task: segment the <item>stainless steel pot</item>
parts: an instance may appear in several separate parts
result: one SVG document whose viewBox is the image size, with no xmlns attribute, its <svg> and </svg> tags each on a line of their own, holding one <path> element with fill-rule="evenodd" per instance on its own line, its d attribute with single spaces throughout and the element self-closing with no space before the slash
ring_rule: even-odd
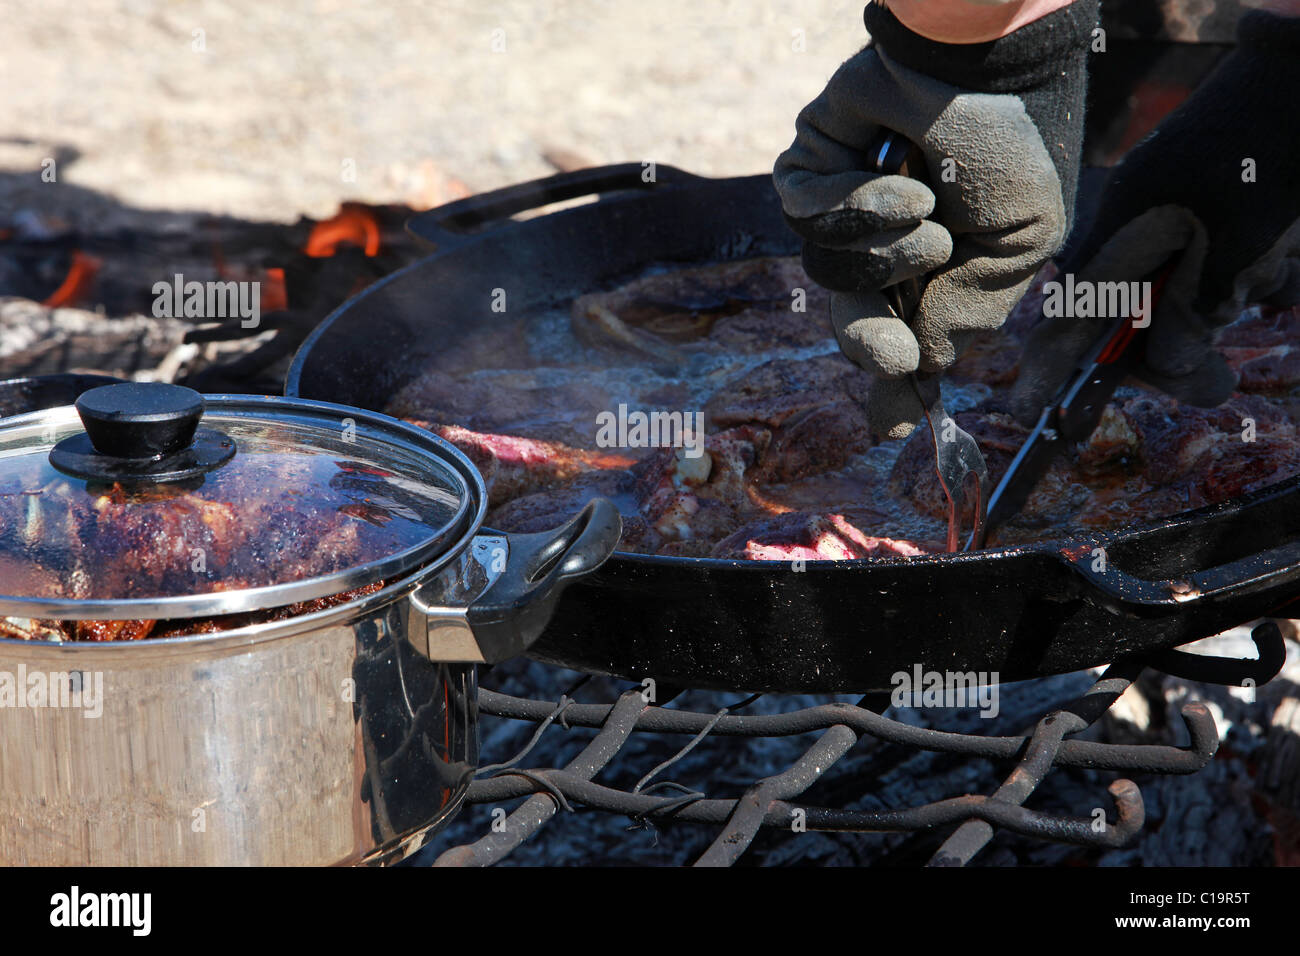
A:
<svg viewBox="0 0 1300 956">
<path fill-rule="evenodd" d="M 0 619 L 192 621 L 220 614 L 214 633 L 106 643 L 0 639 L 0 862 L 7 864 L 331 864 L 391 862 L 417 849 L 459 806 L 478 757 L 474 663 L 499 661 L 524 650 L 539 635 L 564 584 L 597 568 L 617 545 L 620 519 L 609 502 L 595 501 L 561 529 L 534 535 L 500 535 L 481 528 L 487 498 L 481 477 L 464 455 L 431 434 L 372 412 L 315 402 L 243 396 L 209 396 L 201 425 L 234 435 L 236 463 L 260 435 L 348 434 L 350 447 L 323 441 L 331 507 L 364 491 L 370 505 L 381 487 L 390 527 L 405 513 L 413 530 L 424 520 L 428 534 L 391 535 L 389 552 L 369 552 L 352 564 L 235 588 L 217 572 L 181 593 L 165 574 L 146 581 L 128 574 L 130 595 L 119 599 L 97 592 L 103 580 L 121 582 L 111 567 L 86 568 L 84 515 L 76 509 L 31 517 L 31 498 L 101 494 L 104 484 L 61 476 L 38 495 L 11 476 L 28 475 L 53 448 L 82 434 L 75 410 L 66 406 L 0 422 Z M 23 575 L 23 559 L 69 568 L 84 596 L 74 595 L 67 581 Z M 349 601 L 290 616 L 270 609 L 363 589 Z M 442 509 L 433 517 L 418 512 L 427 478 Z M 389 456 L 354 488 L 358 465 L 376 460 L 376 448 Z M 76 556 L 57 537 L 81 534 Z M 240 567 L 240 582 L 256 577 L 256 569 Z M 220 486 L 221 464 L 207 478 Z"/>
</svg>

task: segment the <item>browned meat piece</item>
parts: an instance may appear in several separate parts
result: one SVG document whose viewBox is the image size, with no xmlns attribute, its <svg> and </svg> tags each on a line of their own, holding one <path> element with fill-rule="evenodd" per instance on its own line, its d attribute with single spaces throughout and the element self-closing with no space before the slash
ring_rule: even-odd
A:
<svg viewBox="0 0 1300 956">
<path fill-rule="evenodd" d="M 637 480 L 630 470 L 587 473 L 563 485 L 516 497 L 491 510 L 487 516 L 487 524 L 493 528 L 508 532 L 531 533 L 555 528 L 572 518 L 593 497 L 606 497 L 618 505 L 624 524 L 624 539 L 644 533 L 645 522 L 636 506 L 635 491 Z"/>
<path fill-rule="evenodd" d="M 567 482 L 579 475 L 594 471 L 627 469 L 637 460 L 627 455 L 577 449 L 558 443 L 506 435 L 480 433 L 457 426 L 444 426 L 414 419 L 415 424 L 424 427 L 450 442 L 466 454 L 482 473 L 489 492 L 489 505 L 495 506 L 526 494 Z"/>
<path fill-rule="evenodd" d="M 257 480 L 258 465 L 250 464 L 247 484 L 241 488 L 238 504 L 212 500 L 197 494 L 163 486 L 129 492 L 116 484 L 84 506 L 78 501 L 71 510 L 84 555 L 72 579 L 86 578 L 82 596 L 110 595 L 128 598 L 206 590 L 265 585 L 327 573 L 352 565 L 363 546 L 363 514 L 302 498 L 290 475 L 269 465 L 265 482 Z M 370 524 L 382 527 L 382 521 L 369 520 Z"/>
<path fill-rule="evenodd" d="M 1220 333 L 1216 344 L 1239 377 L 1238 389 L 1243 392 L 1253 392 L 1271 394 L 1284 393 L 1300 385 L 1300 353 L 1295 346 L 1300 340 L 1300 308 L 1280 310 L 1262 308 L 1247 313 Z"/>
<path fill-rule="evenodd" d="M 1268 393 L 1284 393 L 1300 385 L 1300 351 L 1293 346 L 1277 346 L 1260 355 L 1242 361 L 1236 367 L 1239 377 L 1238 389 L 1245 392 Z"/>
<path fill-rule="evenodd" d="M 577 447 L 592 448 L 595 443 L 597 414 L 617 404 L 607 390 L 579 379 L 556 386 L 542 385 L 535 372 L 504 373 L 466 379 L 442 372 L 430 372 L 421 376 L 400 391 L 389 406 L 389 413 L 402 417 L 424 419 L 486 433 L 509 431 L 511 435 L 560 442 Z"/>
<path fill-rule="evenodd" d="M 753 560 L 839 560 L 863 558 L 906 557 L 927 553 L 912 542 L 872 536 L 859 529 L 880 523 L 882 516 L 870 510 L 840 514 L 815 514 L 797 512 L 764 518 L 749 524 L 720 541 L 712 550 L 712 557 Z"/>
<path fill-rule="evenodd" d="M 1258 396 L 1235 394 L 1219 408 L 1199 409 L 1181 405 L 1163 394 L 1143 389 L 1108 408 L 1092 438 L 1077 449 L 1076 462 L 1058 461 L 1029 499 L 1014 528 L 1000 536 L 1002 541 L 1041 537 L 1024 529 L 1059 530 L 1064 527 L 1118 528 L 1229 499 L 1300 473 L 1300 455 L 1293 423 L 1282 409 Z M 1247 427 L 1253 421 L 1253 440 Z"/>
<path fill-rule="evenodd" d="M 751 351 L 771 347 L 774 341 L 813 344 L 828 337 L 828 299 L 825 292 L 810 282 L 794 259 L 762 258 L 717 265 L 675 270 L 638 279 L 613 291 L 580 296 L 572 305 L 572 329 L 579 339 L 590 344 L 670 362 L 681 359 L 684 348 L 716 338 L 718 345 L 736 351 Z"/>
<path fill-rule="evenodd" d="M 648 529 L 645 544 L 677 542 L 679 550 L 683 542 L 691 542 L 691 550 L 701 550 L 704 544 L 711 544 L 735 528 L 740 515 L 751 507 L 749 474 L 771 441 L 771 431 L 754 426 L 746 425 L 708 436 L 704 455 L 697 459 L 690 458 L 678 451 L 664 450 L 638 468 L 639 477 L 636 492 Z"/>
<path fill-rule="evenodd" d="M 1243 445 L 1229 455 L 1224 455 L 1194 472 L 1189 483 L 1188 503 L 1192 508 L 1225 502 L 1248 492 L 1260 489 L 1300 473 L 1300 450 L 1293 440 L 1287 441 L 1266 439 Z"/>
<path fill-rule="evenodd" d="M 747 355 L 764 353 L 776 348 L 793 349 L 814 347 L 824 342 L 830 333 L 829 304 L 799 312 L 792 311 L 788 292 L 785 298 L 775 303 L 749 307 L 732 315 L 720 317 L 711 329 L 708 339 L 708 346 L 728 353 Z"/>
<path fill-rule="evenodd" d="M 829 300 L 825 292 L 810 282 L 795 258 L 756 258 L 725 263 L 674 269 L 649 275 L 629 282 L 614 291 L 585 294 L 573 302 L 575 315 L 591 304 L 598 303 L 615 312 L 626 322 L 655 330 L 666 317 L 688 315 L 709 315 L 740 306 L 780 300 L 794 302 L 793 290 L 804 289 L 808 294 L 808 311 L 827 305 Z"/>
<path fill-rule="evenodd" d="M 1281 309 L 1262 307 L 1245 313 L 1236 321 L 1222 329 L 1215 343 L 1228 356 L 1235 349 L 1265 349 L 1292 344 L 1300 340 L 1300 307 Z"/>
<path fill-rule="evenodd" d="M 805 360 L 775 359 L 730 379 L 716 391 L 704 408 L 706 419 L 719 429 L 750 422 L 779 427 L 791 417 L 830 404 L 857 400 L 865 396 L 872 378 L 838 353 Z"/>
<path fill-rule="evenodd" d="M 741 522 L 741 509 L 730 502 L 707 498 L 691 499 L 692 509 L 687 514 L 684 510 L 676 520 L 672 519 L 673 512 L 661 519 L 659 524 L 648 527 L 647 542 L 655 542 L 652 553 L 680 557 L 706 557 L 710 555 L 715 544 Z M 655 535 L 658 530 L 667 528 L 667 533 Z M 669 520 L 675 520 L 671 526 Z"/>
<path fill-rule="evenodd" d="M 845 401 L 810 409 L 790 420 L 774 432 L 772 443 L 762 457 L 754 478 L 760 482 L 788 482 L 838 469 L 873 445 L 866 414 L 857 403 Z"/>
<path fill-rule="evenodd" d="M 180 593 L 193 589 L 196 573 L 192 566 L 195 551 L 201 551 L 212 568 L 227 567 L 232 553 L 250 529 L 245 525 L 239 530 L 232 505 L 209 501 L 163 485 L 131 493 L 115 483 L 86 508 L 80 500 L 74 502 L 72 514 L 87 557 L 79 569 L 95 582 L 91 593 L 129 598 L 169 592 Z"/>
<path fill-rule="evenodd" d="M 763 453 L 754 479 L 761 482 L 785 482 L 835 469 L 873 445 L 869 425 L 858 399 L 868 390 L 871 377 L 837 354 L 806 360 L 773 360 L 734 378 L 715 394 L 705 409 L 708 420 L 721 427 L 746 423 L 762 424 L 773 428 L 773 440 Z"/>
<path fill-rule="evenodd" d="M 139 640 L 150 636 L 156 622 L 152 620 L 138 620 L 134 621 L 75 621 L 73 640 L 94 642 Z"/>
<path fill-rule="evenodd" d="M 1216 409 L 1201 409 L 1179 404 L 1163 394 L 1145 391 L 1119 406 L 1139 442 L 1144 475 L 1153 486 L 1167 485 L 1215 462 L 1249 454 L 1251 442 L 1245 440 L 1253 423 L 1255 441 L 1275 439 L 1283 443 L 1295 443 L 1295 427 L 1276 406 L 1257 396 L 1236 394 Z"/>
</svg>

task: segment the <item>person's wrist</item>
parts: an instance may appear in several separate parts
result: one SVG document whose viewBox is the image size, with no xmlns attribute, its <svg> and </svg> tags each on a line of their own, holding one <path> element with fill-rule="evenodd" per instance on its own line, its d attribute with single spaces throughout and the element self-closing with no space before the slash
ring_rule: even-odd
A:
<svg viewBox="0 0 1300 956">
<path fill-rule="evenodd" d="M 1070 4 L 1072 0 L 965 0 L 874 0 L 888 8 L 903 25 L 919 35 L 938 42 L 958 44 L 981 43 L 1003 37 L 1040 18 Z"/>
<path fill-rule="evenodd" d="M 864 10 L 864 24 L 876 47 L 895 62 L 941 81 L 973 91 L 995 93 L 1016 93 L 1054 83 L 1065 70 L 1083 63 L 1098 16 L 1099 0 L 1075 0 L 1003 37 L 979 43 L 950 43 L 933 40 L 913 30 L 897 18 L 892 0 L 888 8 L 879 3 L 869 3 Z"/>
</svg>

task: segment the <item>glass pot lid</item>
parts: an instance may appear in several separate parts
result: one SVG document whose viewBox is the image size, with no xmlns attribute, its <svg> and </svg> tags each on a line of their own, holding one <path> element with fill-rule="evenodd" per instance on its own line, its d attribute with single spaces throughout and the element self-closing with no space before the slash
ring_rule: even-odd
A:
<svg viewBox="0 0 1300 956">
<path fill-rule="evenodd" d="M 127 383 L 88 390 L 71 406 L 0 421 L 0 616 L 66 619 L 151 619 L 207 616 L 279 606 L 337 594 L 391 577 L 456 549 L 480 523 L 486 500 L 480 475 L 459 451 L 427 432 L 375 413 L 323 403 L 254 396 L 205 396 L 186 388 L 156 383 Z"/>
</svg>

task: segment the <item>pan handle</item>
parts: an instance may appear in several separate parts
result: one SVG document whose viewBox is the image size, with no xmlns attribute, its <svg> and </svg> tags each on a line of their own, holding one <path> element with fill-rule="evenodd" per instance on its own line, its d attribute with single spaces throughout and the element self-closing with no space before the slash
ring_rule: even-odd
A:
<svg viewBox="0 0 1300 956">
<path fill-rule="evenodd" d="M 618 164 L 572 171 L 479 194 L 446 204 L 412 217 L 406 224 L 407 231 L 420 240 L 443 250 L 470 240 L 478 229 L 489 224 L 538 207 L 589 195 L 629 189 L 650 190 L 660 186 L 699 182 L 702 178 L 667 165 L 646 163 Z"/>
<path fill-rule="evenodd" d="M 533 534 L 507 534 L 508 555 L 503 573 L 469 606 L 467 618 L 485 662 L 493 663 L 524 653 L 544 630 L 562 590 L 570 581 L 594 571 L 614 552 L 621 535 L 621 516 L 612 502 L 601 497 L 591 500 L 578 515 L 560 528 Z"/>
<path fill-rule="evenodd" d="M 1106 559 L 1099 570 L 1093 553 L 1060 552 L 1058 556 L 1106 598 L 1107 605 L 1116 611 L 1147 612 L 1161 609 L 1183 611 L 1246 595 L 1280 589 L 1300 581 L 1300 541 L 1290 541 L 1271 549 L 1192 573 L 1183 577 L 1156 581 L 1129 574 Z M 1278 598 L 1281 604 L 1295 595 L 1289 594 Z"/>
</svg>

